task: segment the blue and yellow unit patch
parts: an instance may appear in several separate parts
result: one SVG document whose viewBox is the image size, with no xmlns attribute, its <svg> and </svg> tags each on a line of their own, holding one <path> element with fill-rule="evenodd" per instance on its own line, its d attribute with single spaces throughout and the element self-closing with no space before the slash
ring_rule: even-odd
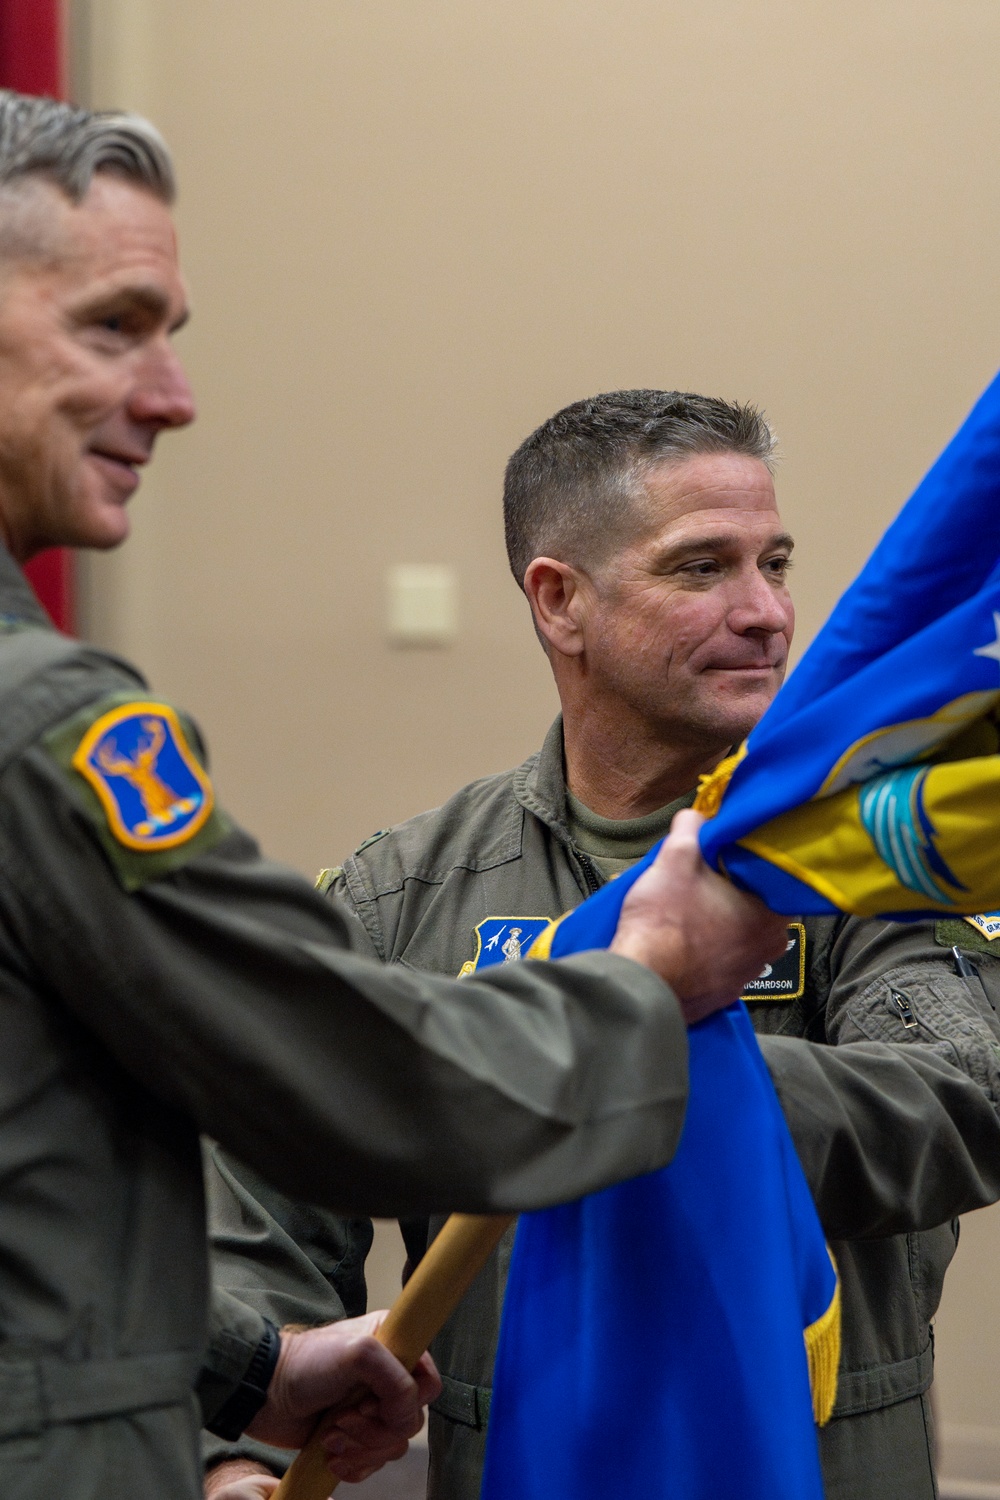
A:
<svg viewBox="0 0 1000 1500">
<path fill-rule="evenodd" d="M 475 927 L 476 951 L 472 959 L 464 963 L 457 977 L 462 978 L 480 969 L 499 964 L 518 961 L 529 956 L 529 952 L 536 940 L 550 925 L 549 917 L 509 917 L 489 917 Z M 531 953 L 530 957 L 538 957 L 538 953 Z"/>
<path fill-rule="evenodd" d="M 233 831 L 233 826 L 217 803 L 196 730 L 179 712 L 165 704 L 120 691 L 92 702 L 49 730 L 42 738 L 42 746 L 59 768 L 76 806 L 92 826 L 120 883 L 130 893 L 187 865 L 193 858 L 206 853 Z"/>
<path fill-rule="evenodd" d="M 129 849 L 149 851 L 170 849 L 191 840 L 207 821 L 214 806 L 213 786 L 190 750 L 175 710 L 157 702 L 130 702 L 106 712 L 89 727 L 70 762 L 97 794 L 115 839 Z"/>
<path fill-rule="evenodd" d="M 993 911 L 979 914 L 966 916 L 965 921 L 969 924 L 984 938 L 989 942 L 1000 940 L 1000 911 Z"/>
</svg>

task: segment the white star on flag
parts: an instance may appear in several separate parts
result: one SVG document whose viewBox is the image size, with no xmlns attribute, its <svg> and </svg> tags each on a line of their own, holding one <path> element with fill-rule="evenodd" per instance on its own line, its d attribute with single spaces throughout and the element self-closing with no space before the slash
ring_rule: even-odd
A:
<svg viewBox="0 0 1000 1500">
<path fill-rule="evenodd" d="M 994 611 L 993 615 L 994 627 L 996 631 L 996 640 L 978 648 L 974 649 L 973 654 L 994 659 L 1000 664 L 1000 612 Z"/>
</svg>

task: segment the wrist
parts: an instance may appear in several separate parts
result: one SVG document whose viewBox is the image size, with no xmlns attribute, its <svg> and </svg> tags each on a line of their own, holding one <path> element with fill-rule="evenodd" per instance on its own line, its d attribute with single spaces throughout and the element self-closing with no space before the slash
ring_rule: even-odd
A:
<svg viewBox="0 0 1000 1500">
<path fill-rule="evenodd" d="M 205 1475 L 203 1493 L 207 1500 L 226 1485 L 240 1479 L 251 1476 L 265 1475 L 269 1477 L 276 1477 L 274 1470 L 262 1463 L 246 1458 L 235 1458 L 224 1460 L 207 1471 Z"/>
<path fill-rule="evenodd" d="M 305 1324 L 286 1324 L 276 1331 L 277 1347 L 273 1357 L 266 1398 L 244 1429 L 247 1435 L 264 1442 L 279 1446 L 298 1446 L 297 1442 L 289 1437 L 289 1433 L 298 1429 L 303 1419 L 296 1398 L 302 1362 L 295 1348 L 303 1335 L 312 1332 Z"/>
<path fill-rule="evenodd" d="M 208 1424 L 208 1430 L 216 1436 L 232 1441 L 239 1437 L 257 1415 L 267 1401 L 269 1387 L 281 1355 L 282 1339 L 274 1324 L 265 1318 L 265 1331 L 239 1384 Z"/>
</svg>

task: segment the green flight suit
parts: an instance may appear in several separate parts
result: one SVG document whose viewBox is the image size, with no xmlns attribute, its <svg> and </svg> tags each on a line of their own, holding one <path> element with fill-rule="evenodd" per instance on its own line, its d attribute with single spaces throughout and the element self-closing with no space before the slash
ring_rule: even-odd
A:
<svg viewBox="0 0 1000 1500">
<path fill-rule="evenodd" d="M 805 920 L 801 977 L 780 1000 L 767 999 L 769 979 L 748 988 L 751 1015 L 841 1272 L 845 1337 L 836 1414 L 819 1439 L 828 1500 L 921 1500 L 934 1494 L 928 1389 L 932 1376 L 932 1320 L 957 1237 L 956 1216 L 1000 1198 L 1000 1029 L 993 1006 L 1000 1003 L 1000 960 L 967 922 L 904 924 L 827 918 Z M 561 732 L 557 721 L 540 753 L 515 771 L 467 786 L 442 808 L 416 817 L 363 846 L 326 883 L 355 910 L 379 959 L 399 967 L 455 972 L 478 954 L 477 925 L 489 917 L 552 917 L 574 906 L 602 880 L 594 862 L 574 846 L 567 823 Z M 512 1237 L 508 1236 L 432 1348 L 446 1383 L 430 1425 L 432 1500 L 475 1500 L 479 1491 L 496 1337 Z M 276 1197 L 264 1208 L 242 1207 L 253 1233 L 219 1229 L 226 1242 L 220 1280 L 226 1285 L 240 1260 L 260 1261 L 260 1246 L 283 1247 L 258 1280 L 285 1289 L 308 1286 L 316 1271 L 281 1238 L 293 1209 Z M 960 942 L 982 977 L 968 980 L 957 974 L 950 945 Z M 312 1299 L 312 1320 L 321 1322 L 334 1300 Z M 408 1224 L 408 1241 L 419 1248 L 427 1229 Z"/>
<path fill-rule="evenodd" d="M 348 917 L 297 876 L 263 859 L 252 841 L 213 806 L 196 731 L 152 699 L 130 666 L 54 634 L 9 555 L 0 552 L 0 1129 L 0 1464 L 7 1500 L 192 1499 L 201 1492 L 196 1382 L 208 1417 L 215 1416 L 253 1364 L 265 1325 L 257 1312 L 225 1295 L 214 1299 L 206 1357 L 208 1271 L 199 1131 L 217 1138 L 286 1191 L 349 1211 L 383 1214 L 464 1207 L 496 1212 L 564 1197 L 668 1160 L 678 1139 L 686 1090 L 686 1029 L 670 990 L 644 968 L 610 954 L 527 967 L 467 988 L 351 953 Z M 168 749 L 193 794 L 179 794 L 155 769 Z M 141 736 L 127 753 L 118 747 L 119 722 Z"/>
</svg>

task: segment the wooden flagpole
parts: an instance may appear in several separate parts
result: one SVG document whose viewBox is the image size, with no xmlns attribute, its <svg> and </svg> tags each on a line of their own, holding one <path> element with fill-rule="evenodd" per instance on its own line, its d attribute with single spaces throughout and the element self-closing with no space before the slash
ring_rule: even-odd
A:
<svg viewBox="0 0 1000 1500">
<path fill-rule="evenodd" d="M 515 1217 L 453 1214 L 425 1253 L 375 1337 L 411 1371 L 484 1265 Z M 339 1482 L 330 1472 L 321 1439 L 331 1422 L 333 1413 L 324 1415 L 306 1446 L 301 1450 L 275 1492 L 271 1500 L 325 1500 Z M 347 1409 L 365 1393 L 359 1391 L 357 1396 L 342 1403 L 338 1410 Z"/>
</svg>

